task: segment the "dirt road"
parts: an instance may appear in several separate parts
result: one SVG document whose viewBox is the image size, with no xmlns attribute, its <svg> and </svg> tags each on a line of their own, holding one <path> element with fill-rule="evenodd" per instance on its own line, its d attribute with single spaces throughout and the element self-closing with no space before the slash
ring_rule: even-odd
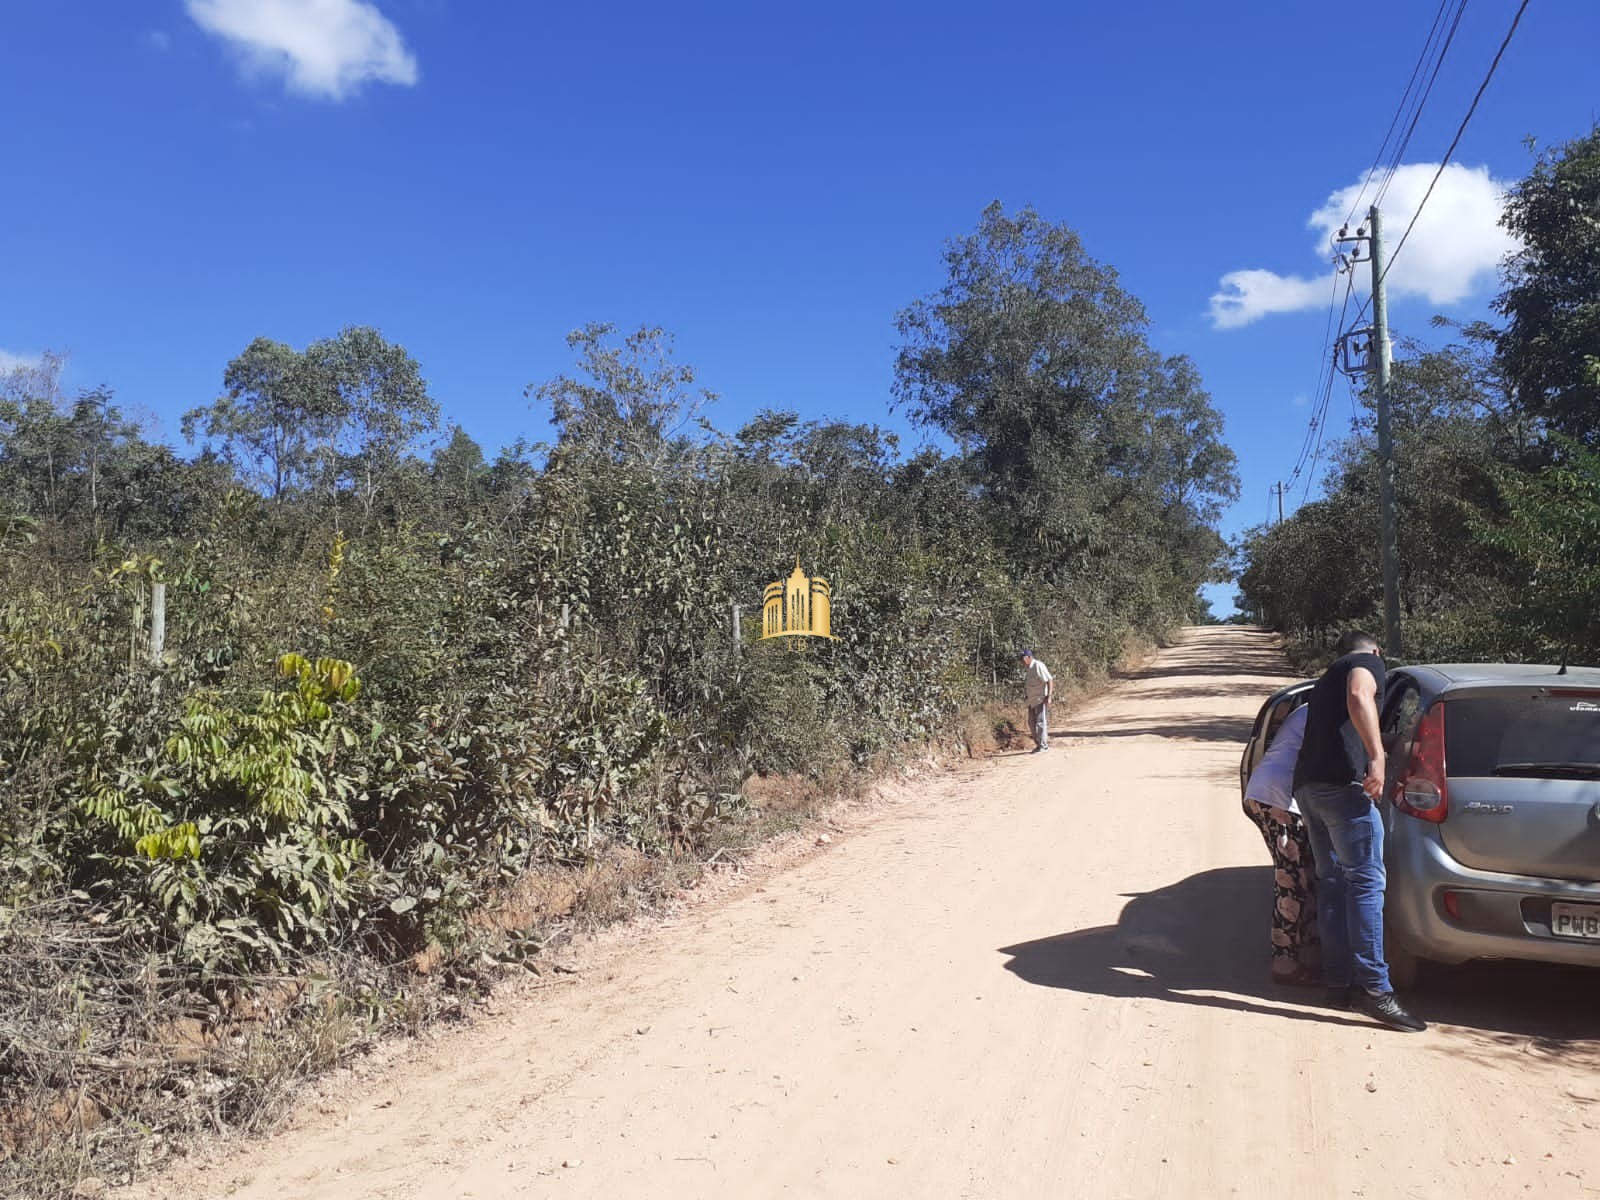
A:
<svg viewBox="0 0 1600 1200">
<path fill-rule="evenodd" d="M 744 1197 L 1583 1196 L 1600 1191 L 1600 984 L 1583 972 L 1488 966 L 1456 972 L 1409 997 L 1435 1028 L 1425 1035 L 1396 1034 L 1267 983 L 1268 866 L 1258 833 L 1239 813 L 1235 767 L 1253 712 L 1285 671 L 1267 636 L 1227 628 L 1196 630 L 1101 700 L 1061 719 L 1050 754 L 1006 756 L 879 809 L 823 851 L 594 953 L 579 979 L 424 1048 L 415 1060 L 331 1104 L 309 1107 L 288 1132 L 186 1178 L 190 1194 L 255 1198 Z"/>
</svg>

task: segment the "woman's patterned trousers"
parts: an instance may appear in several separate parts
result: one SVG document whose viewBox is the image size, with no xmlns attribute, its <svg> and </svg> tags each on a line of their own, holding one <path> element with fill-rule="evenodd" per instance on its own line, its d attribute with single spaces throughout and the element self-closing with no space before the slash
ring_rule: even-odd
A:
<svg viewBox="0 0 1600 1200">
<path fill-rule="evenodd" d="M 1261 831 L 1273 860 L 1275 893 L 1271 937 L 1272 977 L 1288 983 L 1297 977 L 1320 970 L 1320 941 L 1317 930 L 1314 859 L 1304 824 L 1297 815 L 1247 799 L 1243 803 L 1244 812 Z"/>
</svg>

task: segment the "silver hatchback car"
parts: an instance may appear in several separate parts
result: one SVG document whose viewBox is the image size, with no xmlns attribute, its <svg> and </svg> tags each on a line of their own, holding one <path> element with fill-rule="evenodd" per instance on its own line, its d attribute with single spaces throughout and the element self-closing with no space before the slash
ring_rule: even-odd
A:
<svg viewBox="0 0 1600 1200">
<path fill-rule="evenodd" d="M 1424 962 L 1459 963 L 1474 959 L 1505 958 L 1600 966 L 1600 669 L 1498 664 L 1411 665 L 1391 670 L 1379 719 L 1390 769 L 1383 808 L 1387 862 L 1386 951 L 1395 985 L 1409 987 Z M 1241 760 L 1242 786 L 1286 715 L 1309 697 L 1310 681 L 1279 690 L 1262 706 Z"/>
<path fill-rule="evenodd" d="M 1508 958 L 1600 966 L 1600 669 L 1497 664 L 1403 666 L 1390 674 L 1379 721 L 1390 766 L 1384 813 L 1387 842 L 1386 951 L 1397 985 L 1411 982 L 1421 961 L 1456 963 L 1482 958 Z"/>
</svg>

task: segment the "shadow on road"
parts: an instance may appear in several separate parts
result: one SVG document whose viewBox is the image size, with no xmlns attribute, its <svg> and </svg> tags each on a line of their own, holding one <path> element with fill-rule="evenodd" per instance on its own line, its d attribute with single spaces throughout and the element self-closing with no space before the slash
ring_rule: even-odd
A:
<svg viewBox="0 0 1600 1200">
<path fill-rule="evenodd" d="M 1137 720 L 1124 724 L 1106 720 L 1090 728 L 1051 729 L 1051 737 L 1094 739 L 1151 736 L 1175 739 L 1232 742 L 1242 744 L 1249 738 L 1254 716 L 1223 716 L 1197 715 L 1192 717 L 1169 717 L 1161 720 L 1145 722 Z"/>
<path fill-rule="evenodd" d="M 1263 702 L 1276 690 L 1273 686 L 1250 682 L 1222 682 L 1209 686 L 1179 686 L 1160 688 L 1141 688 L 1135 693 L 1130 693 L 1128 698 L 1143 702 L 1153 703 L 1173 700 L 1206 700 L 1227 699 L 1236 697 L 1251 698 Z"/>
<path fill-rule="evenodd" d="M 1219 661 L 1214 640 L 1200 630 L 1190 630 L 1162 652 L 1158 661 L 1137 669 L 1116 672 L 1113 677 L 1122 680 L 1138 681 L 1183 677 L 1207 677 L 1220 681 L 1248 678 L 1272 679 L 1287 682 L 1294 678 L 1284 656 L 1278 636 L 1265 631 L 1234 631 L 1228 635 L 1228 649 L 1225 661 Z"/>
<path fill-rule="evenodd" d="M 1130 998 L 1147 998 L 1305 1020 L 1368 1025 L 1364 1019 L 1319 1007 L 1319 990 L 1277 988 L 1268 981 L 1267 935 L 1272 884 L 1269 866 L 1210 869 L 1154 891 L 1132 895 L 1115 925 L 1079 930 L 1003 948 L 1006 969 L 1029 983 L 1083 993 Z M 1433 968 L 1403 997 L 1417 1013 L 1435 1024 L 1439 1051 L 1517 1070 L 1556 1066 L 1600 1070 L 1600 970 L 1501 961 Z"/>
<path fill-rule="evenodd" d="M 1162 666 L 1116 674 L 1114 679 L 1134 681 L 1165 679 L 1177 677 L 1206 677 L 1222 680 L 1245 677 L 1278 680 L 1277 686 L 1295 681 L 1298 677 L 1282 664 L 1281 659 L 1276 662 L 1267 661 L 1233 662 L 1221 666 L 1213 660 L 1199 660 L 1191 662 L 1169 660 L 1163 660 Z"/>
<path fill-rule="evenodd" d="M 1156 891 L 1133 895 L 1116 924 L 1076 931 L 1002 948 L 1001 953 L 1011 956 L 1005 968 L 1031 984 L 1085 993 L 1131 998 L 1150 998 L 1300 1020 L 1353 1024 L 1359 1020 L 1337 1011 L 1304 1007 L 1321 996 L 1319 992 L 1276 988 L 1268 980 L 1267 925 L 1273 887 L 1270 867 L 1226 867 L 1203 872 Z"/>
<path fill-rule="evenodd" d="M 1429 1020 L 1456 1028 L 1447 1052 L 1498 1065 L 1529 1069 L 1552 1064 L 1600 1071 L 1600 971 L 1587 968 L 1510 961 L 1470 963 L 1452 967 L 1435 966 L 1425 970 L 1416 987 L 1406 993 L 1407 1002 Z"/>
</svg>

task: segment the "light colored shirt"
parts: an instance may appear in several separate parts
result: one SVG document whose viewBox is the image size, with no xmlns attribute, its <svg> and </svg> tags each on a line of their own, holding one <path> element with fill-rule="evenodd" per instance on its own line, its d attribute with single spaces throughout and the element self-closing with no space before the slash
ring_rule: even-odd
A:
<svg viewBox="0 0 1600 1200">
<path fill-rule="evenodd" d="M 1029 706 L 1036 706 L 1044 703 L 1052 676 L 1046 665 L 1038 657 L 1033 657 L 1029 665 L 1024 668 L 1026 701 Z"/>
<path fill-rule="evenodd" d="M 1308 717 L 1309 705 L 1303 704 L 1290 713 L 1277 730 L 1262 759 L 1249 778 L 1245 797 L 1268 807 L 1299 814 L 1292 795 L 1293 776 Z"/>
</svg>

